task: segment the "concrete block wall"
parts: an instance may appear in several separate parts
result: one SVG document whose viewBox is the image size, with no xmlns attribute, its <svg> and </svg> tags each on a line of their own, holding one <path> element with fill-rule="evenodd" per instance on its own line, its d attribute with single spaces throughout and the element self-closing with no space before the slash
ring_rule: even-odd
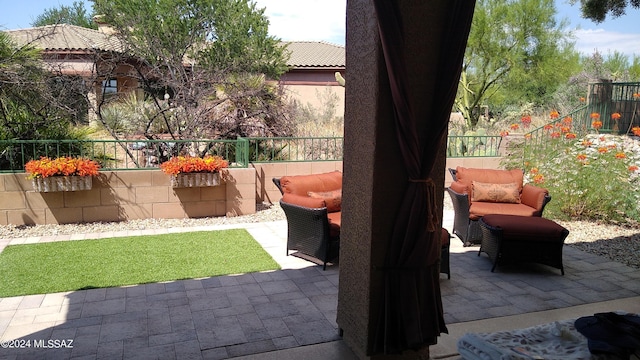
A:
<svg viewBox="0 0 640 360">
<path fill-rule="evenodd" d="M 169 177 L 158 170 L 140 170 L 105 172 L 94 178 L 92 189 L 87 191 L 43 193 L 34 192 L 32 186 L 25 173 L 0 174 L 0 225 L 62 224 L 79 222 L 116 221 L 151 218 L 191 218 L 217 216 L 235 216 L 255 213 L 257 203 L 277 203 L 282 196 L 271 179 L 288 175 L 301 175 L 337 171 L 342 171 L 343 161 L 325 161 L 319 162 L 252 163 L 248 169 L 228 169 L 228 173 L 220 187 L 172 188 L 169 183 Z M 447 158 L 446 169 L 460 166 L 482 168 L 499 168 L 500 158 Z M 451 178 L 447 171 L 445 175 L 445 186 L 450 186 Z"/>
<path fill-rule="evenodd" d="M 109 221 L 118 221 L 151 218 L 191 218 L 217 216 L 234 216 L 255 213 L 256 198 L 255 169 L 229 169 L 221 185 L 212 187 L 178 188 L 171 187 L 167 175 L 158 170 L 146 170 L 103 172 L 93 179 L 92 189 L 85 191 L 41 193 L 33 191 L 31 181 L 26 178 L 26 173 L 0 174 L 0 225 L 60 224 L 82 222 Z"/>
</svg>

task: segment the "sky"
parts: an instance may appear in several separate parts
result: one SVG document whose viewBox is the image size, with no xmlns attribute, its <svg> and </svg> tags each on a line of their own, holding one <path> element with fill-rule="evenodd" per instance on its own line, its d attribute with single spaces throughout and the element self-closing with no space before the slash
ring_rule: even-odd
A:
<svg viewBox="0 0 640 360">
<path fill-rule="evenodd" d="M 266 8 L 265 15 L 270 19 L 270 34 L 286 41 L 324 41 L 339 45 L 345 45 L 345 18 L 346 0 L 255 0 L 259 8 Z M 596 50 L 606 57 L 616 51 L 620 52 L 630 57 L 634 55 L 640 56 L 640 10 L 628 9 L 626 15 L 597 24 L 581 18 L 579 5 L 569 5 L 567 0 L 554 0 L 558 11 L 557 20 L 564 19 L 569 21 L 568 30 L 573 30 L 576 37 L 576 49 L 585 55 L 592 55 Z M 31 22 L 46 9 L 72 4 L 74 0 L 0 0 L 2 7 L 0 14 L 0 29 L 12 29 L 29 27 Z M 89 10 L 92 4 L 86 0 L 82 0 L 86 5 Z"/>
</svg>

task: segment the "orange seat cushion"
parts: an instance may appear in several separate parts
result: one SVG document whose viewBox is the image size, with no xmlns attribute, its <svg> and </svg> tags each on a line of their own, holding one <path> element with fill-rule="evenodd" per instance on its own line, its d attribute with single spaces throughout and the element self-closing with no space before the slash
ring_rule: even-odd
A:
<svg viewBox="0 0 640 360">
<path fill-rule="evenodd" d="M 474 202 L 473 202 L 470 206 L 469 211 L 469 218 L 472 220 L 477 220 L 480 218 L 490 214 L 507 214 L 530 217 L 535 216 L 539 216 L 537 210 L 529 206 L 523 204 L 505 203 Z"/>
</svg>

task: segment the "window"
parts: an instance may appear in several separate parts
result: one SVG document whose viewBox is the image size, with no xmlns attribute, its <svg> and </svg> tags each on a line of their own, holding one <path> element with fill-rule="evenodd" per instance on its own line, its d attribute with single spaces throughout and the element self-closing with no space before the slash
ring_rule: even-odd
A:
<svg viewBox="0 0 640 360">
<path fill-rule="evenodd" d="M 103 92 L 105 95 L 109 95 L 116 94 L 118 91 L 117 83 L 117 79 L 111 79 L 107 80 L 103 80 L 102 83 Z"/>
</svg>

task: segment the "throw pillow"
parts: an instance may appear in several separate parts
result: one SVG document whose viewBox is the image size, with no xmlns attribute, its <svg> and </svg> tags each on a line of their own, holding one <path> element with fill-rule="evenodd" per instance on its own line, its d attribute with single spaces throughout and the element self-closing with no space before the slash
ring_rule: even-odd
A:
<svg viewBox="0 0 640 360">
<path fill-rule="evenodd" d="M 304 207 L 317 209 L 318 208 L 322 208 L 326 207 L 326 202 L 322 199 L 317 199 L 306 196 L 298 195 L 287 193 L 285 193 L 282 198 L 283 202 L 300 206 Z"/>
<path fill-rule="evenodd" d="M 508 203 L 520 203 L 520 198 L 519 185 L 516 183 L 501 184 L 489 183 L 485 183 L 474 181 L 473 180 L 472 202 L 476 201 L 481 202 Z"/>
<path fill-rule="evenodd" d="M 318 199 L 322 199 L 326 202 L 328 212 L 336 212 L 341 211 L 341 190 L 332 190 L 334 191 L 320 192 L 315 192 L 309 191 L 308 194 L 309 197 Z"/>
</svg>

